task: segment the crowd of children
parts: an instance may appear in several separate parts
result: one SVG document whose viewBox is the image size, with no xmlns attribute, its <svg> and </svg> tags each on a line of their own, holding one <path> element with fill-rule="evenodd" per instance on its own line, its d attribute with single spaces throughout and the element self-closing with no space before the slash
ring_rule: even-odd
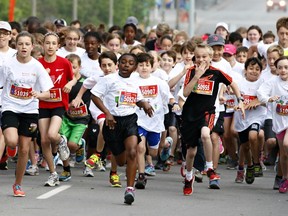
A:
<svg viewBox="0 0 288 216">
<path fill-rule="evenodd" d="M 22 31 L 17 22 L 0 21 L 0 74 L 1 96 L 0 169 L 8 169 L 8 161 L 17 160 L 13 195 L 19 197 L 26 195 L 22 187 L 23 175 L 39 175 L 39 166 L 45 167 L 50 173 L 49 178 L 43 185 L 53 187 L 71 179 L 75 163 L 83 164 L 83 175 L 91 178 L 95 167 L 104 172 L 108 167 L 108 157 L 111 162 L 109 181 L 112 187 L 123 187 L 117 172 L 117 166 L 126 166 L 126 186 L 124 194 L 124 203 L 131 205 L 135 198 L 135 189 L 145 189 L 147 185 L 147 176 L 156 176 L 156 168 L 167 172 L 176 161 L 181 165 L 181 173 L 184 178 L 183 195 L 192 195 L 194 181 L 202 182 L 203 175 L 207 175 L 210 189 L 220 189 L 220 176 L 216 169 L 221 161 L 227 161 L 227 169 L 235 170 L 235 182 L 251 184 L 255 181 L 255 177 L 262 177 L 267 164 L 276 164 L 277 171 L 273 188 L 284 194 L 288 191 L 288 95 L 288 17 L 279 18 L 276 23 L 277 42 L 272 30 L 263 35 L 260 26 L 252 25 L 246 31 L 244 36 L 240 31 L 230 32 L 226 22 L 218 22 L 211 34 L 189 37 L 185 32 L 172 29 L 165 23 L 160 23 L 146 35 L 138 27 L 137 17 L 128 17 L 123 27 L 113 26 L 106 32 L 91 24 L 82 27 L 80 22 L 73 21 L 69 27 L 64 19 L 60 19 L 40 25 L 36 17 L 28 18 Z M 60 163 L 63 167 L 61 174 L 57 174 L 56 167 Z M 39 24 L 37 29 L 28 28 L 35 22 Z"/>
</svg>

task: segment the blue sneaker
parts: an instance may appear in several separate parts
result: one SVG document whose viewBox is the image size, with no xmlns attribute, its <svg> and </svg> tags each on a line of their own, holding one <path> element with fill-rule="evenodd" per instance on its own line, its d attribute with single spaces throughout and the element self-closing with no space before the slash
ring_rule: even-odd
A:
<svg viewBox="0 0 288 216">
<path fill-rule="evenodd" d="M 209 180 L 209 188 L 212 189 L 220 189 L 220 187 L 219 180 L 217 179 L 215 180 Z"/>
<path fill-rule="evenodd" d="M 85 139 L 81 138 L 81 143 L 80 147 L 76 152 L 76 162 L 79 163 L 80 163 L 84 160 L 85 156 L 85 149 L 86 143 Z"/>
<path fill-rule="evenodd" d="M 30 158 L 27 162 L 26 167 L 26 171 L 32 164 Z"/>
<path fill-rule="evenodd" d="M 144 173 L 148 176 L 155 176 L 156 174 L 154 166 L 150 164 L 148 164 L 145 168 L 145 172 Z"/>
<path fill-rule="evenodd" d="M 165 146 L 162 150 L 160 154 L 160 157 L 162 161 L 166 161 L 169 158 L 172 145 L 173 145 L 173 139 L 170 137 L 166 137 L 165 142 Z"/>
<path fill-rule="evenodd" d="M 60 158 L 59 157 L 59 153 L 57 152 L 56 156 L 53 157 L 54 166 L 56 169 L 57 164 L 58 165 Z"/>
<path fill-rule="evenodd" d="M 59 181 L 63 181 L 66 182 L 70 180 L 71 178 L 71 172 L 63 171 L 59 177 Z"/>
</svg>

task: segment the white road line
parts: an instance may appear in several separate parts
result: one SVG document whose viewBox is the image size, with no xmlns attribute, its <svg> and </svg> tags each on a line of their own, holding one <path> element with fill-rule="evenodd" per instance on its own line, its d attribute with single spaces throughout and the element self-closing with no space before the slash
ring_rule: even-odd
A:
<svg viewBox="0 0 288 216">
<path fill-rule="evenodd" d="M 47 199 L 67 189 L 71 187 L 71 185 L 63 185 L 65 186 L 61 186 L 56 188 L 55 189 L 48 192 L 37 197 L 36 199 Z"/>
</svg>

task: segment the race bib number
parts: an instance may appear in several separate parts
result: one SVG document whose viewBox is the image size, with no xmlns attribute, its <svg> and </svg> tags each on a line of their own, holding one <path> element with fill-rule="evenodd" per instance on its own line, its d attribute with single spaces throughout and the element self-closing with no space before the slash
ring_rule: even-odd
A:
<svg viewBox="0 0 288 216">
<path fill-rule="evenodd" d="M 22 99 L 27 100 L 32 98 L 31 91 L 32 93 L 32 88 L 26 88 L 20 87 L 13 85 L 12 84 L 10 91 L 10 96 L 18 99 Z"/>
<path fill-rule="evenodd" d="M 149 86 L 139 86 L 140 89 L 143 96 L 144 97 L 156 97 L 158 93 L 158 86 L 156 85 L 151 85 Z"/>
<path fill-rule="evenodd" d="M 243 100 L 244 105 L 246 105 L 251 104 L 249 103 L 257 98 L 257 96 L 243 95 L 244 101 Z"/>
<path fill-rule="evenodd" d="M 88 112 L 86 104 L 83 104 L 85 105 L 80 106 L 77 108 L 73 107 L 69 107 L 68 111 L 67 112 L 68 116 L 71 116 L 69 117 L 75 118 L 84 117 L 88 115 Z"/>
<path fill-rule="evenodd" d="M 136 105 L 137 97 L 137 93 L 122 91 L 120 92 L 119 101 L 119 105 L 135 106 Z"/>
<path fill-rule="evenodd" d="M 209 80 L 205 80 L 199 79 L 197 83 L 194 88 L 194 92 L 198 94 L 208 95 L 212 95 L 213 93 L 214 85 L 214 81 Z"/>
<path fill-rule="evenodd" d="M 62 96 L 61 89 L 59 88 L 53 88 L 55 89 L 51 89 L 49 90 L 50 94 L 50 98 L 44 101 L 51 102 L 58 102 L 62 101 Z"/>
</svg>

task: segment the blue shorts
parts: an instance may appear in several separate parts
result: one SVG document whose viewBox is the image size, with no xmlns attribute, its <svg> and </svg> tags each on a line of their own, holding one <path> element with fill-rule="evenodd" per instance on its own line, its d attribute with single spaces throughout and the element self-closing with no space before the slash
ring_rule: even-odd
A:
<svg viewBox="0 0 288 216">
<path fill-rule="evenodd" d="M 150 148 L 154 149 L 158 149 L 160 141 L 161 135 L 161 133 L 151 132 L 150 132 L 139 126 L 138 127 L 138 132 L 140 137 L 144 136 L 145 137 Z"/>
</svg>

